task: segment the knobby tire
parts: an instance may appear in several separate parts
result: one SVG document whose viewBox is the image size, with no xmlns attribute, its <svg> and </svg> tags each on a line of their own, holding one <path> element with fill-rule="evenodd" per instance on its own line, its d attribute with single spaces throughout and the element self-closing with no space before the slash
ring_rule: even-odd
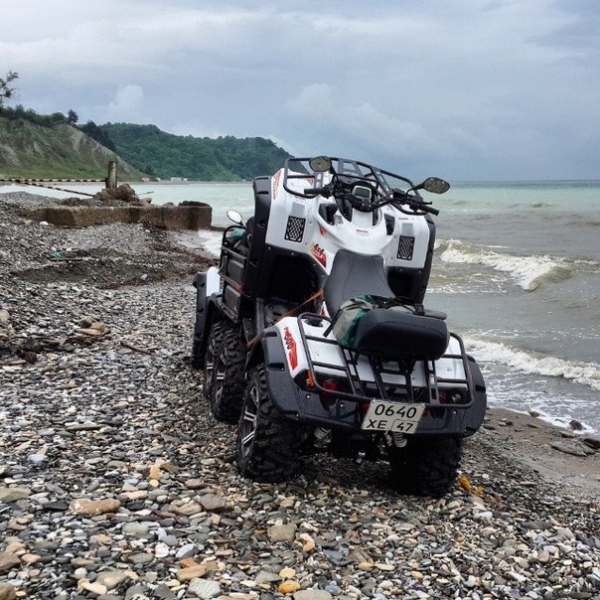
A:
<svg viewBox="0 0 600 600">
<path fill-rule="evenodd" d="M 284 417 L 273 403 L 268 392 L 264 365 L 258 365 L 251 373 L 244 394 L 242 409 L 238 425 L 237 454 L 238 467 L 242 475 L 257 481 L 276 483 L 287 480 L 295 474 L 299 467 L 301 450 L 305 437 L 305 432 L 301 425 Z"/>
</svg>

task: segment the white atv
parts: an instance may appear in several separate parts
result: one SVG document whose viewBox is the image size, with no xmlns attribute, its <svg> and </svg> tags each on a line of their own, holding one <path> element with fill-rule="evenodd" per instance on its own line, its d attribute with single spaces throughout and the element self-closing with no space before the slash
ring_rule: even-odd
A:
<svg viewBox="0 0 600 600">
<path fill-rule="evenodd" d="M 257 480 L 276 482 L 291 478 L 299 467 L 302 454 L 326 451 L 336 456 L 390 461 L 395 487 L 406 493 L 442 496 L 453 486 L 460 463 L 463 439 L 477 431 L 486 411 L 486 391 L 481 371 L 457 335 L 448 332 L 443 313 L 424 309 L 423 300 L 429 279 L 436 230 L 431 215 L 439 213 L 418 192 L 444 193 L 450 186 L 438 178 L 429 178 L 417 186 L 406 178 L 359 161 L 324 157 L 289 159 L 275 175 L 254 180 L 255 214 L 244 226 L 240 213 L 229 211 L 234 224 L 224 231 L 220 264 L 196 275 L 197 311 L 192 360 L 194 368 L 204 368 L 204 391 L 216 419 L 238 424 L 237 463 L 242 474 Z"/>
</svg>

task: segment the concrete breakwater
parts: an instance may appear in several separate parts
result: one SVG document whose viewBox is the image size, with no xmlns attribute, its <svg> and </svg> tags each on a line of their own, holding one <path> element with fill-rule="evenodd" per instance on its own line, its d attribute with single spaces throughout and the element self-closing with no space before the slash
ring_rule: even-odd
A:
<svg viewBox="0 0 600 600">
<path fill-rule="evenodd" d="M 193 205 L 183 204 L 178 205 L 146 206 L 66 206 L 54 205 L 30 209 L 26 211 L 26 217 L 36 221 L 45 221 L 56 226 L 73 227 L 85 227 L 110 224 L 119 222 L 129 224 L 136 223 L 157 225 L 172 230 L 197 230 L 211 227 L 212 209 L 208 204 L 200 203 L 194 203 Z"/>
</svg>

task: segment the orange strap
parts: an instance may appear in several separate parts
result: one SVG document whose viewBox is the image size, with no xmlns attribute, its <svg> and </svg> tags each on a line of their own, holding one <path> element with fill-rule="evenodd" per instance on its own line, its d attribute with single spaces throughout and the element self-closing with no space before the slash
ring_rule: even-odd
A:
<svg viewBox="0 0 600 600">
<path fill-rule="evenodd" d="M 284 318 L 291 316 L 301 309 L 301 308 L 317 299 L 323 295 L 323 291 L 324 290 L 320 289 L 305 301 L 299 305 L 289 310 L 278 318 L 276 322 L 278 322 Z M 257 335 L 248 342 L 247 345 L 249 348 L 253 346 L 257 343 L 259 339 L 259 335 Z"/>
</svg>

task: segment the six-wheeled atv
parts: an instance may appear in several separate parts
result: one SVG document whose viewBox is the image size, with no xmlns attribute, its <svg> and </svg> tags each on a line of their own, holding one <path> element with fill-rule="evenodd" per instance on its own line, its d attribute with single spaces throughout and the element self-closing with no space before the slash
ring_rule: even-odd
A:
<svg viewBox="0 0 600 600">
<path fill-rule="evenodd" d="M 231 225 L 224 232 L 219 266 L 196 275 L 197 310 L 192 359 L 193 367 L 204 369 L 204 392 L 216 419 L 237 424 L 237 463 L 242 474 L 257 480 L 277 482 L 292 477 L 304 453 L 328 452 L 336 456 L 390 460 L 395 485 L 404 492 L 437 496 L 445 494 L 453 485 L 461 459 L 462 440 L 479 429 L 486 411 L 486 391 L 481 371 L 458 335 L 448 332 L 444 314 L 423 307 L 432 262 L 435 228 L 431 215 L 439 214 L 419 192 L 444 193 L 450 185 L 433 177 L 416 186 L 407 178 L 362 162 L 340 158 L 320 157 L 289 159 L 275 175 L 254 180 L 255 212 L 245 225 L 240 214 L 230 210 Z"/>
</svg>

